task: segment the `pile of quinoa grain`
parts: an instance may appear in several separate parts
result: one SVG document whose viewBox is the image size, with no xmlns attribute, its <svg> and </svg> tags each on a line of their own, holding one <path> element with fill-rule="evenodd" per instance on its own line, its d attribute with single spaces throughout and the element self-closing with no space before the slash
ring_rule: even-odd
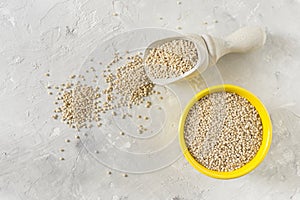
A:
<svg viewBox="0 0 300 200">
<path fill-rule="evenodd" d="M 187 147 L 192 156 L 201 164 L 207 168 L 216 171 L 226 172 L 235 170 L 240 168 L 253 159 L 260 147 L 262 142 L 262 123 L 259 115 L 255 107 L 246 99 L 234 93 L 224 92 L 218 92 L 207 95 L 196 102 L 190 110 L 187 116 L 184 128 L 184 136 Z"/>
<path fill-rule="evenodd" d="M 79 82 L 75 84 L 71 83 L 62 84 L 62 86 L 55 89 L 62 91 L 57 94 L 55 105 L 61 103 L 54 111 L 56 114 L 52 116 L 54 119 L 58 119 L 58 114 L 61 114 L 61 121 L 66 123 L 71 127 L 79 130 L 80 128 L 87 127 L 87 123 L 93 121 L 91 120 L 99 121 L 98 115 L 99 111 L 97 109 L 99 103 L 98 99 L 100 96 L 100 92 L 99 94 L 97 86 L 95 88 L 91 86 L 83 85 Z"/>
<path fill-rule="evenodd" d="M 197 49 L 195 45 L 192 41 L 181 39 L 177 39 L 164 43 L 157 47 L 150 50 L 149 55 L 145 59 L 146 68 L 149 76 L 153 78 L 158 79 L 174 78 L 184 74 L 192 69 L 196 64 L 198 60 L 198 54 Z"/>
<path fill-rule="evenodd" d="M 147 75 L 144 68 L 142 56 L 141 58 L 139 54 L 134 55 L 130 57 L 129 56 L 128 61 L 125 65 L 118 67 L 115 74 L 110 74 L 106 80 L 108 84 L 108 88 L 102 92 L 106 95 L 107 104 L 115 104 L 112 108 L 116 107 L 125 106 L 130 107 L 133 105 L 137 105 L 144 102 L 144 97 L 148 96 L 153 93 L 153 89 L 154 85 L 150 80 Z"/>
</svg>

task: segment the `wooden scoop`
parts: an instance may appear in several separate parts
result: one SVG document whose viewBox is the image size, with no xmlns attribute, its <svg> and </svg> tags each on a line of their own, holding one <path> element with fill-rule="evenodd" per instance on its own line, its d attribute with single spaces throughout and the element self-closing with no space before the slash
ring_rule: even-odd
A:
<svg viewBox="0 0 300 200">
<path fill-rule="evenodd" d="M 145 51 L 144 56 L 145 59 L 149 54 L 151 49 L 156 48 L 167 42 L 174 40 L 185 40 L 192 41 L 197 49 L 198 56 L 198 60 L 194 67 L 189 71 L 180 76 L 173 78 L 168 78 L 158 79 L 151 77 L 146 64 L 144 66 L 147 73 L 151 81 L 156 84 L 164 85 L 192 76 L 196 71 L 201 73 L 208 67 L 213 65 L 223 56 L 230 53 L 244 53 L 261 47 L 265 44 L 266 36 L 265 31 L 259 27 L 243 27 L 223 39 L 211 36 L 206 34 L 199 36 L 174 37 L 156 41 L 150 44 Z"/>
</svg>

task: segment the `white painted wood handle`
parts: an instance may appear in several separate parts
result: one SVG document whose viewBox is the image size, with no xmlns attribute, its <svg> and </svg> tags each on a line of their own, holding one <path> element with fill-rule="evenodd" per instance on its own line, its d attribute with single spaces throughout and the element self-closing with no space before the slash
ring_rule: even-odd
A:
<svg viewBox="0 0 300 200">
<path fill-rule="evenodd" d="M 210 56 L 210 65 L 215 63 L 223 56 L 230 53 L 242 53 L 247 52 L 251 50 L 256 49 L 263 46 L 265 42 L 266 38 L 266 36 L 265 32 L 262 28 L 258 27 L 246 27 L 239 29 L 233 33 L 228 36 L 224 39 L 219 38 L 208 35 L 202 35 L 202 37 L 206 43 L 207 44 L 208 52 Z"/>
</svg>

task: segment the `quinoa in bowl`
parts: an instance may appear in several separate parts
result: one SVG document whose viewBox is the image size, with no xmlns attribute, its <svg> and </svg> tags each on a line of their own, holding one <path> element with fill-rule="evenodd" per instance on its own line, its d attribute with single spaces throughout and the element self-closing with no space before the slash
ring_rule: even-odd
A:
<svg viewBox="0 0 300 200">
<path fill-rule="evenodd" d="M 183 154 L 189 163 L 198 171 L 213 178 L 226 179 L 236 178 L 247 174 L 260 164 L 268 152 L 272 138 L 272 124 L 268 113 L 266 109 L 259 99 L 250 92 L 240 87 L 232 85 L 217 85 L 201 91 L 192 98 L 183 111 L 179 124 L 179 138 L 180 144 Z"/>
</svg>

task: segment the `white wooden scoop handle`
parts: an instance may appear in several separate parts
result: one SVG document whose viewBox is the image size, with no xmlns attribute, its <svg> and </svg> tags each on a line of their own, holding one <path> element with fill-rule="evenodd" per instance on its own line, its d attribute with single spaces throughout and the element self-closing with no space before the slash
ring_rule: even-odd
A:
<svg viewBox="0 0 300 200">
<path fill-rule="evenodd" d="M 256 49 L 263 46 L 265 42 L 266 38 L 266 36 L 265 32 L 262 28 L 258 27 L 244 27 L 240 29 L 239 29 L 233 33 L 228 36 L 224 39 L 219 38 L 208 35 L 203 35 L 201 36 L 205 42 L 207 46 L 209 55 L 210 55 L 210 65 L 214 64 L 223 56 L 230 53 L 242 53 L 247 52 L 251 50 Z"/>
</svg>

